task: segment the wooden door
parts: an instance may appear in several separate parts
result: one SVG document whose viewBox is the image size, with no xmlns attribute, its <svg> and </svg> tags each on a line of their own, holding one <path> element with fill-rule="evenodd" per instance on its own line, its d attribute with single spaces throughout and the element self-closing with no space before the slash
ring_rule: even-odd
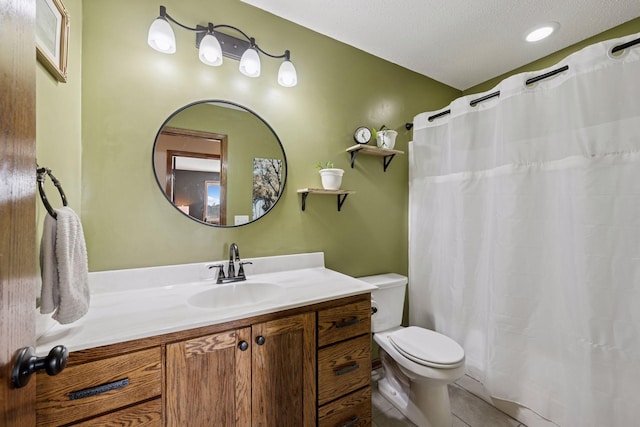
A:
<svg viewBox="0 0 640 427">
<path fill-rule="evenodd" d="M 251 328 L 245 328 L 202 337 L 167 345 L 166 350 L 166 382 L 165 403 L 167 427 L 199 426 L 251 426 Z"/>
<path fill-rule="evenodd" d="M 306 313 L 257 324 L 252 327 L 253 342 L 252 417 L 253 426 L 263 426 L 296 427 L 316 425 L 316 344 L 315 313 Z"/>
<path fill-rule="evenodd" d="M 0 0 L 0 107 L 0 411 L 0 426 L 35 426 L 35 377 L 24 388 L 15 389 L 10 385 L 11 369 L 16 352 L 22 347 L 34 345 L 35 325 L 35 189 L 35 0 Z"/>
</svg>

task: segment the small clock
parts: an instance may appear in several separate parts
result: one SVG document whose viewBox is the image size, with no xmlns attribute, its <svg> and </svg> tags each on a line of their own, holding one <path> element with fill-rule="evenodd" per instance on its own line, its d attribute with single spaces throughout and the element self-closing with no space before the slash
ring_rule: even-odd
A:
<svg viewBox="0 0 640 427">
<path fill-rule="evenodd" d="M 371 139 L 372 134 L 370 129 L 366 127 L 362 126 L 360 126 L 355 130 L 354 135 L 354 140 L 359 144 L 367 144 Z"/>
</svg>

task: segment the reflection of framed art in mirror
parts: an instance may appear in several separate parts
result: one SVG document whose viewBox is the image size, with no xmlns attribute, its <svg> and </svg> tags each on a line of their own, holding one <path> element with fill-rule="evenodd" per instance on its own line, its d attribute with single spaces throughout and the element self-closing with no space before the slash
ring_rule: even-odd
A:
<svg viewBox="0 0 640 427">
<path fill-rule="evenodd" d="M 68 14 L 61 0 L 36 0 L 36 54 L 37 58 L 42 64 L 59 82 L 67 82 L 67 65 L 69 33 L 69 19 Z"/>
<path fill-rule="evenodd" d="M 277 201 L 281 193 L 282 183 L 282 160 L 278 159 L 253 158 L 253 183 L 252 208 L 253 220 L 258 219 L 271 209 L 271 208 Z"/>
</svg>

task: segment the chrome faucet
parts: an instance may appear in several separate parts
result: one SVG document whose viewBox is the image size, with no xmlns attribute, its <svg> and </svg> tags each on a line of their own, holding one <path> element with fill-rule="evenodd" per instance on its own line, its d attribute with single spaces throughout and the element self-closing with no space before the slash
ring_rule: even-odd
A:
<svg viewBox="0 0 640 427">
<path fill-rule="evenodd" d="M 242 262 L 239 255 L 239 249 L 236 243 L 232 243 L 229 248 L 229 258 L 227 275 L 224 274 L 224 267 L 222 264 L 212 265 L 208 268 L 218 268 L 218 271 L 216 283 L 219 284 L 242 281 L 246 280 L 246 277 L 243 266 L 247 264 L 252 264 L 252 262 Z M 235 263 L 237 260 L 239 268 L 236 276 Z"/>
</svg>

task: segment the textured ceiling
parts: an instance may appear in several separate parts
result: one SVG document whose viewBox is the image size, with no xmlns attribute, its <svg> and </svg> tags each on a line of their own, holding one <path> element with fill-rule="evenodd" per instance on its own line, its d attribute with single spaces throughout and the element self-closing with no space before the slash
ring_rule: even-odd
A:
<svg viewBox="0 0 640 427">
<path fill-rule="evenodd" d="M 471 87 L 630 20 L 640 16 L 640 0 L 356 0 L 241 0 L 247 3 L 322 34 L 461 90 Z M 524 32 L 549 20 L 560 23 L 560 29 L 548 39 L 532 44 L 524 41 Z"/>
</svg>

